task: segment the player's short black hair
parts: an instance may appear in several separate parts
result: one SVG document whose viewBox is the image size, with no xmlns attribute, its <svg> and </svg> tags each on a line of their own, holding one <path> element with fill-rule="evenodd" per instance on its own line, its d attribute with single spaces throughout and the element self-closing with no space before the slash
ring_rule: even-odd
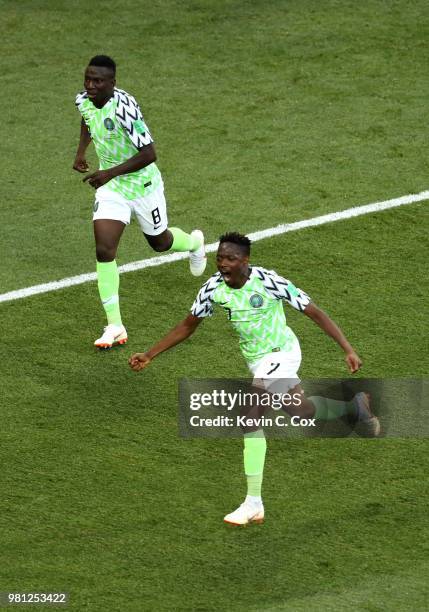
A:
<svg viewBox="0 0 429 612">
<path fill-rule="evenodd" d="M 96 55 L 90 60 L 88 65 L 92 66 L 96 66 L 109 68 L 112 72 L 115 77 L 116 71 L 116 64 L 114 60 L 110 57 L 106 55 Z"/>
<path fill-rule="evenodd" d="M 219 239 L 219 244 L 226 243 L 226 242 L 231 243 L 238 245 L 246 256 L 250 256 L 250 250 L 251 242 L 248 237 L 237 232 L 230 232 L 222 235 Z"/>
</svg>

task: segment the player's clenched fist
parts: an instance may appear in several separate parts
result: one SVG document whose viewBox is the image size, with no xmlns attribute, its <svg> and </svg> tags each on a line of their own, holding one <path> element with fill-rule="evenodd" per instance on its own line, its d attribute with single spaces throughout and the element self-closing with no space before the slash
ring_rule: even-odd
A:
<svg viewBox="0 0 429 612">
<path fill-rule="evenodd" d="M 150 357 L 145 353 L 136 353 L 130 357 L 128 362 L 131 368 L 135 371 L 139 371 L 143 369 L 148 366 L 151 361 Z"/>
<path fill-rule="evenodd" d="M 77 156 L 75 160 L 73 165 L 73 169 L 81 173 L 85 173 L 89 170 L 89 166 L 87 162 L 84 158 Z"/>
<path fill-rule="evenodd" d="M 97 189 L 105 184 L 110 181 L 113 177 L 111 170 L 98 170 L 82 179 L 84 182 L 88 182 L 93 187 Z"/>
<path fill-rule="evenodd" d="M 354 373 L 358 371 L 362 365 L 362 362 L 359 356 L 353 351 L 353 352 L 348 353 L 345 358 L 347 364 L 351 373 Z"/>
</svg>

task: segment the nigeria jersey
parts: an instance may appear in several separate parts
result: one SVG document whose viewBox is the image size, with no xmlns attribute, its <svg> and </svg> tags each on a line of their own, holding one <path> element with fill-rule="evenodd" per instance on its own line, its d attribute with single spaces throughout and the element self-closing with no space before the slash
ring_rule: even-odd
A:
<svg viewBox="0 0 429 612">
<path fill-rule="evenodd" d="M 97 108 L 89 98 L 86 92 L 79 93 L 76 98 L 76 105 L 81 114 L 88 129 L 99 159 L 100 169 L 104 170 L 123 163 L 136 154 L 140 148 L 153 142 L 152 138 L 136 100 L 125 91 L 115 88 L 113 95 L 101 109 Z M 118 176 L 107 183 L 108 188 L 123 195 L 127 199 L 135 199 L 153 191 L 161 183 L 161 176 L 156 164 L 153 163 L 138 171 Z"/>
<path fill-rule="evenodd" d="M 239 336 L 240 348 L 246 360 L 251 363 L 255 362 L 275 348 L 280 348 L 286 351 L 291 350 L 295 341 L 295 336 L 292 331 L 287 325 L 282 303 L 284 299 L 297 310 L 303 311 L 310 302 L 309 296 L 304 292 L 296 287 L 288 280 L 280 276 L 274 271 L 269 271 L 261 267 L 251 267 L 249 279 L 241 289 L 233 289 L 226 284 L 219 272 L 213 275 L 201 288 L 192 306 L 191 312 L 194 316 L 202 318 L 212 316 L 215 303 L 221 306 L 226 312 L 228 317 Z"/>
</svg>

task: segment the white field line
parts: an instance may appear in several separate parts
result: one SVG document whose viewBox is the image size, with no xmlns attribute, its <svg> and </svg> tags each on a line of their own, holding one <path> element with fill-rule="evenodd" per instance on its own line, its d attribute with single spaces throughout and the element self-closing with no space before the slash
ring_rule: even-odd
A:
<svg viewBox="0 0 429 612">
<path fill-rule="evenodd" d="M 355 207 L 340 211 L 288 224 L 282 224 L 274 227 L 248 234 L 252 242 L 286 233 L 355 217 L 422 201 L 429 200 L 429 190 L 416 194 L 412 194 L 388 200 Z M 0 295 L 0 302 L 12 301 L 85 283 L 96 280 L 96 273 L 92 272 L 62 279 L 62 280 L 50 282 L 8 292 Z M 161 265 L 188 258 L 188 253 L 176 252 L 168 254 L 129 263 L 119 267 L 119 273 L 124 273 Z M 218 242 L 205 245 L 207 253 L 217 251 Z"/>
</svg>

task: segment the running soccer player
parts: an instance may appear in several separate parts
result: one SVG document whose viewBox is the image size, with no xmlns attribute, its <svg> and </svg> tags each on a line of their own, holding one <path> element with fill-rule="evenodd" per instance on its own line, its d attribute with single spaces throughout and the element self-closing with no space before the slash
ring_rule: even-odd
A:
<svg viewBox="0 0 429 612">
<path fill-rule="evenodd" d="M 363 424 L 368 436 L 378 436 L 380 429 L 379 421 L 372 413 L 369 406 L 369 395 L 358 392 L 350 403 L 317 396 L 306 398 L 299 384 L 298 372 L 301 361 L 301 352 L 298 339 L 287 324 L 281 300 L 284 300 L 311 319 L 342 348 L 345 354 L 345 360 L 351 373 L 355 373 L 362 365 L 361 360 L 341 330 L 330 317 L 314 304 L 306 293 L 275 272 L 249 265 L 250 241 L 247 237 L 236 233 L 229 233 L 221 236 L 216 258 L 218 271 L 201 288 L 192 306 L 190 314 L 151 348 L 143 353 L 136 353 L 129 360 L 130 367 L 136 371 L 146 368 L 155 357 L 191 336 L 203 319 L 212 315 L 214 305 L 220 305 L 226 312 L 239 337 L 240 348 L 254 377 L 254 385 L 262 381 L 266 389 L 281 382 L 283 393 L 300 394 L 299 406 L 284 408 L 290 415 L 328 421 L 347 415 Z M 263 431 L 259 430 L 244 433 L 244 468 L 247 481 L 247 497 L 237 510 L 225 516 L 224 521 L 234 525 L 245 525 L 252 522 L 262 522 L 264 518 L 264 508 L 261 496 L 262 481 L 266 450 L 266 442 Z"/>
<path fill-rule="evenodd" d="M 119 303 L 119 274 L 115 258 L 121 236 L 132 215 L 136 216 L 146 240 L 155 251 L 189 251 L 190 270 L 193 275 L 198 276 L 204 272 L 206 265 L 203 234 L 199 229 L 188 234 L 178 228 L 168 228 L 166 205 L 161 174 L 155 163 L 156 155 L 153 140 L 136 100 L 126 92 L 115 87 L 116 64 L 109 56 L 99 55 L 91 59 L 84 75 L 84 91 L 76 96 L 76 105 L 82 116 L 79 145 L 73 167 L 77 172 L 85 173 L 90 169 L 84 155 L 91 141 L 93 141 L 101 168 L 82 179 L 96 190 L 93 219 L 96 248 L 98 290 L 107 318 L 107 325 L 102 336 L 93 343 L 99 348 L 107 348 L 127 342 L 127 332 L 122 322 Z"/>
</svg>

